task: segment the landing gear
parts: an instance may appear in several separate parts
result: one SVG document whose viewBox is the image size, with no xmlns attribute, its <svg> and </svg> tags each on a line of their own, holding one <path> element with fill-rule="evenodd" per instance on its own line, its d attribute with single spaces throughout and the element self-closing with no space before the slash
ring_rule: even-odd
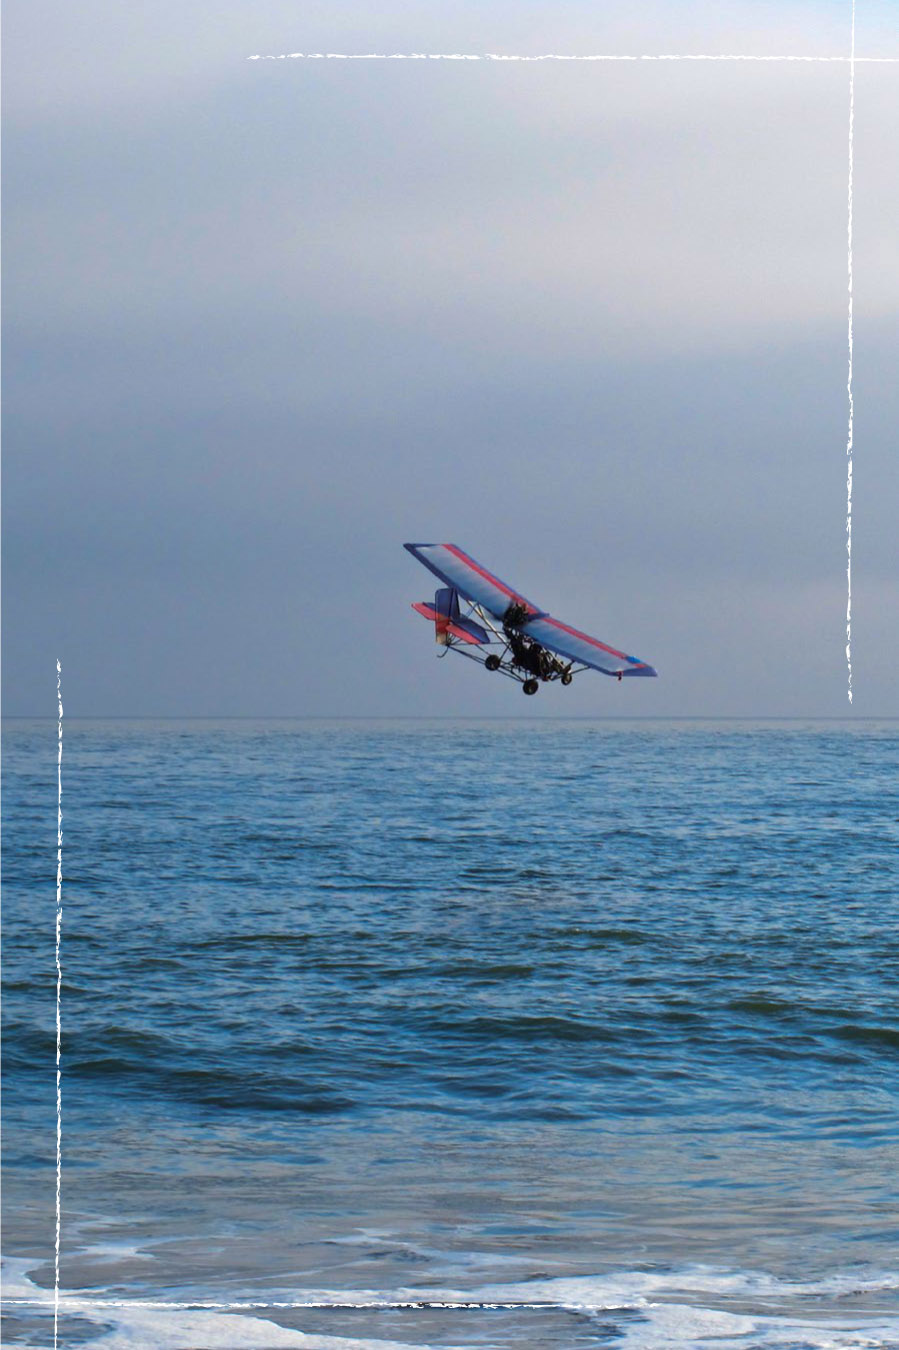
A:
<svg viewBox="0 0 899 1350">
<path fill-rule="evenodd" d="M 537 679 L 529 679 L 523 682 L 522 688 L 525 695 L 533 695 L 537 693 L 539 686 Z"/>
<path fill-rule="evenodd" d="M 570 685 L 573 680 L 573 674 L 569 671 L 567 671 L 561 675 L 561 683 L 566 686 Z"/>
<path fill-rule="evenodd" d="M 493 653 L 487 656 L 484 661 L 485 667 L 488 671 L 495 671 L 499 669 L 501 664 L 500 658 L 497 654 Z"/>
</svg>

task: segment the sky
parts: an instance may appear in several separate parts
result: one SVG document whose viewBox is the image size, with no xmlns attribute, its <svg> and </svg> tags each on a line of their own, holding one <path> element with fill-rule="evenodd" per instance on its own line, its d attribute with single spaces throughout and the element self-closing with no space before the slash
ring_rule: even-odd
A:
<svg viewBox="0 0 899 1350">
<path fill-rule="evenodd" d="M 855 74 L 852 707 L 847 702 L 846 603 L 848 65 L 837 63 L 579 63 L 252 61 L 250 55 L 293 52 L 706 53 L 848 55 L 849 3 L 466 3 L 122 3 L 14 0 L 5 7 L 4 207 L 3 704 L 6 715 L 54 715 L 58 657 L 67 716 L 899 716 L 899 588 L 896 559 L 899 290 L 899 65 L 859 64 Z M 660 679 L 619 682 L 589 675 L 525 701 L 515 687 L 453 657 L 437 663 L 433 634 L 409 604 L 433 595 L 433 580 L 400 546 L 405 541 L 455 542 L 555 615 L 654 664 Z M 894 6 L 857 0 L 856 54 L 899 57 Z"/>
</svg>

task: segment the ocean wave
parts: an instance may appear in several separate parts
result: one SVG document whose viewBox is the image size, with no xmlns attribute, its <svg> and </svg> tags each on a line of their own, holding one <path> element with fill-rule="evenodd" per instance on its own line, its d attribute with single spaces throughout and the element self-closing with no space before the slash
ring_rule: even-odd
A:
<svg viewBox="0 0 899 1350">
<path fill-rule="evenodd" d="M 865 1295 L 894 1294 L 899 1286 L 896 1275 L 873 1271 L 835 1272 L 813 1281 L 792 1281 L 761 1272 L 697 1266 L 667 1271 L 619 1271 L 604 1275 L 542 1278 L 472 1287 L 277 1290 L 255 1298 L 123 1298 L 98 1286 L 85 1293 L 62 1288 L 58 1305 L 63 1323 L 78 1328 L 78 1341 L 87 1350 L 193 1350 L 198 1344 L 209 1350 L 433 1350 L 450 1335 L 457 1350 L 489 1344 L 496 1350 L 511 1350 L 530 1334 L 543 1340 L 546 1314 L 554 1310 L 589 1322 L 605 1342 L 624 1350 L 773 1350 L 888 1350 L 899 1345 L 899 1315 L 880 1309 L 840 1309 L 837 1305 Z M 36 1332 L 53 1317 L 53 1293 L 30 1278 L 36 1262 L 8 1257 L 3 1262 L 7 1311 Z M 378 1333 L 389 1313 L 402 1313 L 404 1337 L 400 1342 Z M 565 1336 L 565 1344 L 583 1340 L 572 1323 Z M 330 1323 L 329 1332 L 313 1329 L 325 1315 Z M 117 1255 L 100 1250 L 94 1260 Z"/>
</svg>

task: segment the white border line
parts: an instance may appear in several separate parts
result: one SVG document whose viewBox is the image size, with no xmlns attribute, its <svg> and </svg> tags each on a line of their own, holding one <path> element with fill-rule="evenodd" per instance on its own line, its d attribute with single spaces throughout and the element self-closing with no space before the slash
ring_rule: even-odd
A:
<svg viewBox="0 0 899 1350">
<path fill-rule="evenodd" d="M 90 1297 L 67 1294 L 62 1299 L 65 1308 L 74 1313 L 82 1312 L 102 1314 L 103 1310 L 116 1309 L 162 1311 L 240 1312 L 278 1310 L 420 1310 L 570 1310 L 569 1305 L 562 1301 L 489 1300 L 391 1299 L 370 1298 L 352 1301 L 304 1300 L 242 1300 L 221 1302 L 200 1300 L 188 1301 Z M 3 1300 L 5 1307 L 31 1308 L 43 1306 L 42 1299 L 17 1296 Z"/>
<path fill-rule="evenodd" d="M 63 708 L 61 697 L 61 664 L 57 658 L 58 750 L 58 819 L 55 948 L 56 974 L 56 1206 L 54 1292 L 54 1350 L 57 1350 L 60 1271 L 61 1212 L 61 1178 L 62 1106 L 61 1083 L 61 942 L 62 908 L 62 815 L 61 807 L 62 787 L 61 769 L 62 763 L 62 730 Z"/>
<path fill-rule="evenodd" d="M 852 0 L 851 40 L 849 92 L 848 175 L 847 233 L 848 255 L 848 365 L 847 386 L 848 408 L 847 459 L 847 503 L 846 526 L 847 570 L 846 654 L 849 704 L 853 702 L 851 648 L 851 554 L 852 532 L 852 485 L 854 413 L 853 384 L 853 189 L 854 167 L 854 86 L 855 64 L 856 0 Z"/>
<path fill-rule="evenodd" d="M 856 63 L 899 64 L 899 57 L 857 57 L 855 51 L 856 23 L 856 0 L 851 1 L 851 40 L 849 56 L 773 56 L 730 54 L 584 54 L 546 54 L 532 55 L 485 53 L 378 53 L 356 54 L 327 52 L 267 54 L 249 55 L 246 60 L 361 60 L 365 61 L 414 60 L 518 62 L 558 61 L 593 62 L 685 61 L 840 63 L 849 65 L 848 291 L 848 368 L 847 387 L 848 403 L 846 540 L 847 561 L 846 653 L 849 703 L 853 702 L 851 650 L 851 562 L 852 488 L 854 404 L 853 395 L 853 188 L 854 166 L 854 84 Z"/>
<path fill-rule="evenodd" d="M 252 61 L 267 60 L 340 60 L 363 61 L 414 60 L 516 62 L 560 61 L 565 62 L 709 61 L 787 63 L 838 63 L 847 64 L 866 63 L 899 64 L 899 57 L 872 57 L 805 55 L 678 54 L 543 54 L 533 55 L 486 53 L 427 53 L 423 52 L 393 53 L 292 52 L 275 54 L 252 54 L 245 59 Z"/>
</svg>

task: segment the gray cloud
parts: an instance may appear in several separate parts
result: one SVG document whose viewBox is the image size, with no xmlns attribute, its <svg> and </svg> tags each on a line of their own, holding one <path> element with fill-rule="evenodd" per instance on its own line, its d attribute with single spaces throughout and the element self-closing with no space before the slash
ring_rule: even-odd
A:
<svg viewBox="0 0 899 1350">
<path fill-rule="evenodd" d="M 598 679 L 543 711 L 843 713 L 847 69 L 843 67 L 488 67 L 246 63 L 248 51 L 299 46 L 295 6 L 267 5 L 132 13 L 107 6 L 15 11 L 7 134 L 6 541 L 7 711 L 41 712 L 40 673 L 62 655 L 72 711 L 172 713 L 521 712 L 514 700 L 469 668 L 431 667 L 428 630 L 407 607 L 430 583 L 398 546 L 404 538 L 454 538 L 558 613 L 657 663 L 665 679 L 624 692 Z M 857 251 L 856 685 L 860 711 L 895 712 L 894 471 L 889 456 L 899 284 L 889 231 L 897 200 L 895 70 L 865 66 L 857 80 Z M 546 13 L 422 7 L 419 14 L 318 9 L 305 13 L 303 48 L 490 49 L 508 20 L 506 48 L 539 50 Z M 691 9 L 680 47 L 840 49 L 846 16 L 759 5 Z M 574 6 L 552 48 L 672 46 L 679 35 L 670 4 L 645 12 L 641 28 L 624 6 L 601 33 L 589 11 Z"/>
</svg>

